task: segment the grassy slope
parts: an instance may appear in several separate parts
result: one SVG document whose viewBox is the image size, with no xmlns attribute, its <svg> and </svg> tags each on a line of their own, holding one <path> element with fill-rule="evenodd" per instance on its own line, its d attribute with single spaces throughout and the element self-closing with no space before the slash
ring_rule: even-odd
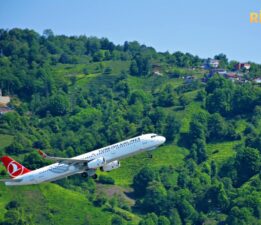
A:
<svg viewBox="0 0 261 225">
<path fill-rule="evenodd" d="M 4 155 L 4 148 L 8 146 L 12 143 L 13 140 L 13 136 L 4 134 L 0 134 L 0 157 Z M 2 163 L 0 163 L 0 171 L 5 170 L 4 165 L 3 167 Z M 1 206 L 1 201 L 0 204 Z"/>
<path fill-rule="evenodd" d="M 129 68 L 130 62 L 128 61 L 104 61 L 102 62 L 98 62 L 82 64 L 77 64 L 73 65 L 69 64 L 59 64 L 53 68 L 53 72 L 58 75 L 67 77 L 74 76 L 78 77 L 76 76 L 83 74 L 83 69 L 87 69 L 89 74 L 101 74 L 103 70 L 107 67 L 110 67 L 112 70 L 111 74 L 118 74 L 122 73 L 120 72 Z"/>
<path fill-rule="evenodd" d="M 241 141 L 233 141 L 231 142 L 226 142 L 210 144 L 207 145 L 207 153 L 209 156 L 208 161 L 209 161 L 213 160 L 219 165 L 230 157 L 235 156 L 235 152 L 233 149 L 236 145 L 241 143 Z"/>
<path fill-rule="evenodd" d="M 2 219 L 5 212 L 6 211 L 4 207 L 10 200 L 15 200 L 19 202 L 26 213 L 28 211 L 32 217 L 32 222 L 35 224 L 39 224 L 41 221 L 41 224 L 84 224 L 87 220 L 93 224 L 110 224 L 111 213 L 105 211 L 101 208 L 94 207 L 87 199 L 83 194 L 69 190 L 67 190 L 55 184 L 44 184 L 32 186 L 10 187 L 6 187 L 1 183 L 0 190 L 0 219 Z"/>
<path fill-rule="evenodd" d="M 12 140 L 13 140 L 13 136 L 10 135 L 0 134 L 0 153 L 2 152 L 4 148 L 11 144 Z"/>
</svg>

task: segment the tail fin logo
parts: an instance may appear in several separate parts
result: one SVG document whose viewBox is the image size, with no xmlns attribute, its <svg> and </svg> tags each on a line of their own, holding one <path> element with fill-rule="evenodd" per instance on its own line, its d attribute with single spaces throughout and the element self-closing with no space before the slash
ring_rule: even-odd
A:
<svg viewBox="0 0 261 225">
<path fill-rule="evenodd" d="M 16 162 L 15 161 L 11 161 L 8 165 L 7 167 L 8 173 L 11 175 L 9 176 L 15 177 L 19 176 L 23 174 L 24 167 L 20 165 Z"/>
</svg>

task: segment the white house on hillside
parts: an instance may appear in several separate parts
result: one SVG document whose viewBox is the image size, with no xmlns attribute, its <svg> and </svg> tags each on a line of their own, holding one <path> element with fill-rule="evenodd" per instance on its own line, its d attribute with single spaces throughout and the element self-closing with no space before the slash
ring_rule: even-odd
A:
<svg viewBox="0 0 261 225">
<path fill-rule="evenodd" d="M 219 60 L 213 59 L 207 59 L 205 62 L 205 67 L 206 69 L 211 68 L 218 68 L 219 66 Z"/>
</svg>

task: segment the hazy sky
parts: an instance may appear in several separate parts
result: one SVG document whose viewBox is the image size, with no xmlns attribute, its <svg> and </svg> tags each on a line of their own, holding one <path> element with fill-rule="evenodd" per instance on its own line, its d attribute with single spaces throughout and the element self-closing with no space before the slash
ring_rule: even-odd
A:
<svg viewBox="0 0 261 225">
<path fill-rule="evenodd" d="M 225 53 L 229 58 L 244 61 L 253 61 L 261 63 L 261 24 L 250 24 L 249 19 L 249 15 L 251 11 L 261 11 L 261 0 L 218 0 L 214 1 L 208 0 L 120 0 L 62 0 L 0 0 L 0 28 L 9 29 L 16 27 L 33 29 L 42 34 L 43 29 L 50 28 L 56 34 L 76 35 L 85 34 L 88 36 L 107 37 L 116 44 L 121 44 L 126 40 L 130 41 L 136 40 L 143 44 L 154 47 L 159 51 L 179 51 L 192 53 L 204 58 L 211 57 L 219 53 Z"/>
</svg>

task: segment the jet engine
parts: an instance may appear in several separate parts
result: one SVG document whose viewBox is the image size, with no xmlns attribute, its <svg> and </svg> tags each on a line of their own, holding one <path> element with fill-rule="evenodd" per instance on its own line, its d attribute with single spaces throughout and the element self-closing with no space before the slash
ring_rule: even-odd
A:
<svg viewBox="0 0 261 225">
<path fill-rule="evenodd" d="M 117 160 L 111 162 L 107 164 L 106 164 L 100 168 L 102 169 L 101 170 L 106 172 L 111 171 L 111 170 L 116 169 L 120 167 L 120 162 Z"/>
<path fill-rule="evenodd" d="M 105 158 L 101 157 L 96 159 L 95 159 L 89 162 L 88 161 L 87 167 L 90 169 L 95 169 L 103 166 L 107 163 L 106 162 Z"/>
</svg>

